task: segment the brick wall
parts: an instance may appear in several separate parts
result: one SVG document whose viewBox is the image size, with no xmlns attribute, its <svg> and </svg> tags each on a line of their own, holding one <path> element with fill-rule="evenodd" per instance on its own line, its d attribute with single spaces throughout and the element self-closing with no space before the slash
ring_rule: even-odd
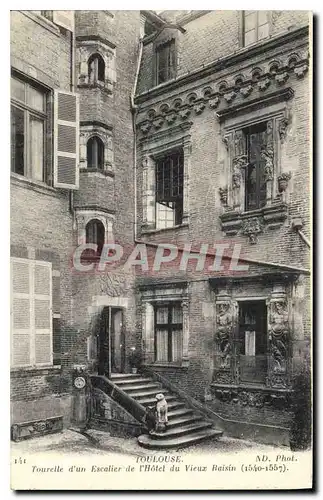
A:
<svg viewBox="0 0 323 500">
<path fill-rule="evenodd" d="M 285 221 L 274 229 L 265 228 L 259 236 L 257 244 L 251 244 L 247 236 L 242 234 L 231 236 L 225 235 L 221 229 L 221 216 L 224 210 L 220 200 L 219 189 L 227 183 L 228 153 L 222 140 L 223 126 L 217 118 L 215 111 L 206 104 L 202 112 L 192 112 L 187 120 L 192 125 L 184 133 L 190 135 L 191 148 L 189 165 L 189 227 L 154 231 L 140 231 L 143 215 L 143 173 L 142 160 L 144 148 L 148 143 L 153 146 L 162 134 L 166 150 L 174 135 L 172 128 L 165 122 L 157 128 L 153 123 L 148 132 L 138 132 L 138 171 L 137 180 L 139 237 L 146 242 L 157 243 L 164 242 L 182 245 L 189 242 L 198 248 L 200 244 L 228 243 L 241 245 L 241 254 L 246 258 L 309 269 L 310 263 L 310 253 L 304 242 L 292 228 L 292 218 L 299 217 L 303 220 L 303 232 L 310 237 L 310 197 L 311 169 L 309 119 L 309 78 L 307 73 L 304 78 L 290 77 L 287 84 L 295 93 L 288 104 L 290 119 L 285 138 L 281 146 L 281 171 L 292 173 L 288 189 L 288 215 Z M 147 285 L 165 281 L 187 280 L 189 293 L 189 367 L 167 367 L 157 368 L 176 385 L 198 400 L 203 400 L 205 391 L 212 380 L 215 325 L 214 308 L 215 296 L 208 282 L 208 273 L 195 273 L 195 262 L 187 272 L 177 270 L 178 266 L 163 266 L 157 274 L 138 273 L 138 283 Z M 178 76 L 239 50 L 241 37 L 239 21 L 240 12 L 226 11 L 210 13 L 185 25 L 186 34 L 178 34 Z M 195 92 L 198 103 L 203 101 L 204 91 L 209 86 L 215 94 L 224 79 L 230 88 L 239 74 L 249 79 L 253 68 L 260 67 L 266 72 L 270 61 L 298 50 L 295 40 L 284 44 L 284 50 L 266 49 L 225 69 L 221 67 L 215 72 L 160 87 L 146 96 L 139 96 L 138 125 L 149 119 L 149 112 L 153 110 L 160 118 L 162 105 L 167 103 L 172 110 L 177 97 L 187 104 L 190 93 Z M 302 363 L 308 352 L 308 342 L 311 334 L 310 305 L 304 298 L 309 295 L 310 279 L 301 276 L 293 294 L 295 320 L 291 328 L 291 347 L 294 358 L 293 370 L 297 370 L 298 362 Z M 265 422 L 269 425 L 289 426 L 290 416 L 288 411 L 275 408 L 258 410 L 250 407 L 246 413 L 239 405 L 225 404 L 214 400 L 209 406 L 224 417 L 258 423 Z M 284 11 L 273 13 L 273 35 L 295 29 L 308 21 L 308 13 Z M 153 57 L 153 43 L 147 43 L 144 48 L 140 74 L 138 94 L 152 86 Z M 247 274 L 260 274 L 273 269 L 265 266 L 251 265 Z M 249 290 L 249 296 L 269 296 L 270 292 L 263 287 L 259 289 L 254 284 L 254 290 Z M 178 114 L 173 129 L 183 122 Z M 141 320 L 138 314 L 138 338 L 141 334 Z M 227 109 L 231 104 L 219 104 L 220 109 Z M 267 94 L 275 91 L 278 87 L 270 86 Z M 252 113 L 255 120 L 259 114 L 256 108 Z M 308 41 L 298 43 L 304 50 Z"/>
<path fill-rule="evenodd" d="M 54 345 L 60 345 L 60 367 L 43 370 L 14 370 L 12 374 L 12 421 L 17 422 L 30 419 L 44 418 L 43 405 L 47 408 L 45 417 L 62 413 L 69 422 L 72 377 L 71 372 L 73 365 L 86 363 L 88 337 L 97 333 L 97 320 L 102 310 L 102 305 L 95 308 L 95 298 L 101 296 L 113 298 L 111 304 L 108 298 L 106 305 L 117 304 L 125 308 L 124 323 L 127 349 L 135 342 L 135 312 L 132 271 L 120 272 L 116 278 L 106 274 L 97 276 L 77 274 L 71 269 L 72 252 L 77 242 L 77 228 L 71 212 L 68 192 L 36 184 L 14 176 L 12 180 L 11 197 L 11 241 L 14 255 L 26 257 L 30 246 L 37 252 L 53 252 L 59 256 L 59 283 L 55 285 L 55 312 L 60 314 L 60 318 L 54 318 Z M 107 39 L 116 46 L 117 62 L 117 78 L 112 97 L 93 88 L 91 92 L 83 89 L 81 93 L 80 120 L 104 121 L 113 127 L 115 176 L 100 178 L 81 173 L 80 190 L 75 196 L 75 206 L 99 206 L 116 212 L 113 230 L 116 240 L 130 248 L 133 240 L 133 140 L 132 117 L 130 109 L 130 94 L 133 88 L 137 59 L 139 32 L 139 12 L 116 12 L 114 16 L 96 11 L 83 11 L 78 13 L 76 21 L 76 35 L 95 34 Z M 11 12 L 11 46 L 13 67 L 52 88 L 70 90 L 71 73 L 70 46 L 70 34 L 32 13 Z M 47 404 L 50 397 L 55 398 L 55 405 Z M 25 413 L 21 410 L 24 404 L 29 405 Z M 118 302 L 118 297 L 125 299 Z"/>
<path fill-rule="evenodd" d="M 182 75 L 193 71 L 216 60 L 229 55 L 243 48 L 242 39 L 242 11 L 222 10 L 218 11 L 211 11 L 200 17 L 184 24 L 185 34 L 174 29 L 174 34 L 177 38 L 178 61 L 177 72 L 178 77 Z M 269 11 L 271 14 L 271 25 L 270 32 L 272 37 L 282 32 L 293 29 L 301 24 L 306 25 L 310 19 L 307 11 Z M 138 93 L 143 92 L 154 86 L 153 69 L 154 62 L 153 57 L 153 44 L 157 42 L 155 38 L 154 41 L 146 44 L 144 47 L 138 89 Z"/>
</svg>

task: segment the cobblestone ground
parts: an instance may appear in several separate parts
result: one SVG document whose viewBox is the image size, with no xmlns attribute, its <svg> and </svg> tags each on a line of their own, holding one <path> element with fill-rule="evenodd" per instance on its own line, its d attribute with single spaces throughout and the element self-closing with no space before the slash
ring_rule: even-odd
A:
<svg viewBox="0 0 323 500">
<path fill-rule="evenodd" d="M 113 437 L 108 433 L 95 430 L 89 430 L 85 436 L 75 431 L 70 430 L 66 430 L 57 434 L 35 438 L 17 443 L 12 443 L 11 448 L 14 453 L 40 453 L 45 452 L 46 454 L 55 453 L 70 453 L 82 455 L 97 454 L 103 456 L 107 454 L 130 455 L 147 455 L 172 453 L 177 450 L 163 451 L 147 450 L 139 446 L 136 438 L 131 438 L 127 439 L 123 438 Z M 260 453 L 285 451 L 289 448 L 261 444 L 245 440 L 237 439 L 226 437 L 222 437 L 217 440 L 209 440 L 180 450 L 181 455 L 199 454 L 197 455 L 209 455 L 215 453 L 236 453 L 248 451 Z"/>
</svg>

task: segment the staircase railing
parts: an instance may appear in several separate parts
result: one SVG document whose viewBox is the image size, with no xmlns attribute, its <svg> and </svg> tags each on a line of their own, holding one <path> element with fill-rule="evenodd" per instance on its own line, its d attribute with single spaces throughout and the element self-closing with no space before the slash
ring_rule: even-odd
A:
<svg viewBox="0 0 323 500">
<path fill-rule="evenodd" d="M 92 387 L 102 390 L 106 394 L 112 399 L 119 404 L 126 410 L 136 419 L 141 423 L 145 423 L 146 419 L 146 410 L 142 405 L 132 398 L 109 379 L 102 375 L 91 375 L 91 379 Z"/>
</svg>

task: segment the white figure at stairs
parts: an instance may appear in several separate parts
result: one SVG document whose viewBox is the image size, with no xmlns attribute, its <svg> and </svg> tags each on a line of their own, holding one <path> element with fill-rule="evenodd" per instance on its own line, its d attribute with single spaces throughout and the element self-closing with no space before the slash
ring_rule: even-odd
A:
<svg viewBox="0 0 323 500">
<path fill-rule="evenodd" d="M 165 431 L 168 421 L 168 405 L 164 395 L 162 393 L 158 393 L 156 396 L 156 431 Z"/>
</svg>

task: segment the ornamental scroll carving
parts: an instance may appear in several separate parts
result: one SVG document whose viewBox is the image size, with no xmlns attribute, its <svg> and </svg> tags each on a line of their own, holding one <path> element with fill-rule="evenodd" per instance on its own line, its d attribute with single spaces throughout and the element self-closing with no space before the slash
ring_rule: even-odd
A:
<svg viewBox="0 0 323 500">
<path fill-rule="evenodd" d="M 286 387 L 287 364 L 288 352 L 288 343 L 289 323 L 288 306 L 286 298 L 281 300 L 271 300 L 269 306 L 269 318 L 268 331 L 270 360 L 270 372 L 269 377 L 270 385 L 278 387 Z"/>
<path fill-rule="evenodd" d="M 232 306 L 230 301 L 216 303 L 216 340 L 220 357 L 220 369 L 230 369 L 230 363 L 232 347 L 232 328 L 233 324 L 232 311 Z"/>
</svg>

